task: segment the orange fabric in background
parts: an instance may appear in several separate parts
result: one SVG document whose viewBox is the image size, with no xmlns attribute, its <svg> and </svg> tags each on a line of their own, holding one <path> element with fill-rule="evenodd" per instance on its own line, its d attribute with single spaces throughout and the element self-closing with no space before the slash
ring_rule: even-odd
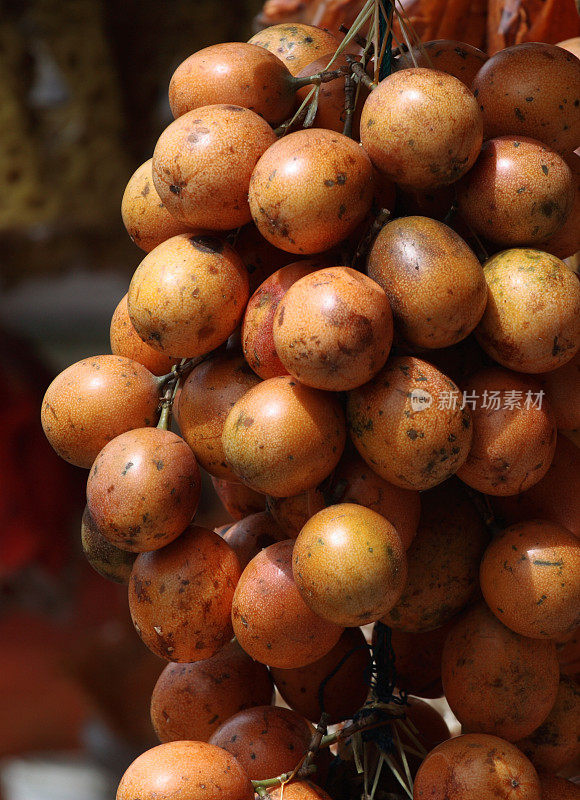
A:
<svg viewBox="0 0 580 800">
<path fill-rule="evenodd" d="M 487 30 L 487 48 L 490 55 L 508 46 L 529 41 L 540 41 L 554 44 L 565 39 L 573 38 L 580 35 L 580 18 L 574 0 L 489 0 L 488 5 Z"/>
</svg>

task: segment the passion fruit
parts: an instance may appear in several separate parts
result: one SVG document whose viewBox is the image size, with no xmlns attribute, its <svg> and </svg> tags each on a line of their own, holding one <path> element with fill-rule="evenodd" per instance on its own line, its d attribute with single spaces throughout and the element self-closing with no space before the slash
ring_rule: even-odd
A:
<svg viewBox="0 0 580 800">
<path fill-rule="evenodd" d="M 488 59 L 486 53 L 470 44 L 454 40 L 440 39 L 421 43 L 421 47 L 417 46 L 398 57 L 396 64 L 397 69 L 407 69 L 415 67 L 431 68 L 454 76 L 463 83 L 470 91 L 475 76 Z"/>
<path fill-rule="evenodd" d="M 340 43 L 338 39 L 328 31 L 311 25 L 295 23 L 270 26 L 257 33 L 248 42 L 261 47 L 271 52 L 285 64 L 293 75 L 297 75 L 301 70 L 323 55 L 334 53 Z"/>
<path fill-rule="evenodd" d="M 178 360 L 151 347 L 140 338 L 131 321 L 128 310 L 127 293 L 116 308 L 111 321 L 110 332 L 111 351 L 115 355 L 129 358 L 145 366 L 152 374 L 160 376 L 169 373 Z"/>
</svg>

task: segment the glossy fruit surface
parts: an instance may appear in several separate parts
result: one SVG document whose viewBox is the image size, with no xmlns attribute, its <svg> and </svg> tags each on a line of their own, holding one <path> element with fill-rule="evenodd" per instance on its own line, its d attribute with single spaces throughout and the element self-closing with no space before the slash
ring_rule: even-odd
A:
<svg viewBox="0 0 580 800">
<path fill-rule="evenodd" d="M 442 676 L 445 695 L 453 712 L 461 723 L 464 730 L 499 735 L 510 741 L 517 741 L 531 733 L 544 722 L 554 704 L 558 690 L 559 670 L 554 642 L 522 637 L 508 629 L 492 614 L 484 603 L 479 603 L 464 614 L 451 630 L 444 645 L 442 660 Z"/>
<path fill-rule="evenodd" d="M 214 733 L 211 738 L 212 743 L 230 752 L 242 766 L 252 780 L 263 780 L 293 770 L 308 749 L 312 736 L 312 727 L 304 717 L 289 709 L 270 706 L 262 706 L 241 711 L 222 724 Z"/>
<path fill-rule="evenodd" d="M 459 396 L 459 389 L 451 380 L 430 364 L 415 357 L 396 357 L 390 359 L 381 372 L 365 385 L 349 393 L 347 405 L 347 422 L 350 435 L 361 456 L 381 477 L 402 488 L 424 490 L 437 485 L 454 473 L 466 459 L 472 437 L 470 411 L 459 403 L 453 404 L 453 397 Z"/>
<path fill-rule="evenodd" d="M 68 367 L 55 378 L 47 389 L 42 404 L 41 419 L 44 432 L 52 446 L 61 457 L 77 466 L 89 468 L 104 445 L 121 433 L 133 429 L 156 424 L 158 413 L 159 395 L 154 376 L 142 365 L 127 358 L 110 355 L 103 355 L 85 359 Z"/>
<path fill-rule="evenodd" d="M 272 700 L 273 692 L 272 680 L 265 666 L 252 660 L 233 639 L 210 658 L 191 663 L 168 663 L 156 683 L 151 700 L 151 718 L 157 735 L 162 742 L 185 740 L 207 741 L 217 728 L 233 715 L 246 708 L 268 704 Z"/>
<path fill-rule="evenodd" d="M 408 576 L 401 598 L 380 621 L 389 626 L 413 632 L 428 631 L 442 626 L 455 616 L 473 599 L 477 592 L 479 565 L 489 539 L 479 513 L 458 481 L 450 481 L 422 495 L 422 510 L 418 530 L 408 551 Z"/>
<path fill-rule="evenodd" d="M 555 234 L 564 224 L 572 210 L 575 194 L 575 185 L 571 170 L 559 154 L 541 142 L 526 137 L 505 137 L 486 140 L 474 166 L 458 186 L 458 206 L 461 217 L 473 231 L 502 246 L 522 246 L 540 242 Z"/>
<path fill-rule="evenodd" d="M 110 333 L 111 350 L 114 355 L 129 358 L 143 365 L 154 375 L 164 375 L 170 372 L 177 360 L 153 348 L 142 340 L 135 329 L 128 313 L 127 295 L 125 295 L 118 304 L 111 320 Z"/>
<path fill-rule="evenodd" d="M 196 511 L 201 491 L 201 477 L 193 452 L 183 439 L 172 432 L 155 428 L 140 428 L 120 435 L 106 445 L 96 458 L 90 472 L 87 484 L 87 504 L 97 528 L 115 546 L 134 552 L 157 550 L 177 538 L 190 523 Z"/>
<path fill-rule="evenodd" d="M 253 557 L 266 547 L 287 538 L 285 532 L 281 530 L 270 514 L 266 510 L 245 517 L 232 525 L 228 529 L 222 536 L 234 551 L 238 557 L 242 571 Z"/>
<path fill-rule="evenodd" d="M 176 417 L 183 437 L 193 451 L 200 465 L 212 475 L 221 479 L 236 480 L 236 476 L 228 465 L 225 456 L 222 443 L 222 432 L 227 415 L 235 403 L 251 388 L 260 381 L 250 369 L 241 355 L 220 353 L 208 359 L 193 369 L 182 385 L 176 410 Z"/>
<path fill-rule="evenodd" d="M 487 301 L 487 287 L 481 266 L 476 256 L 461 238 L 448 226 L 427 217 L 409 216 L 392 221 L 383 227 L 376 239 L 367 259 L 367 274 L 384 289 L 392 308 L 397 328 L 409 343 L 428 348 L 448 347 L 466 337 L 475 327 L 481 318 Z"/>
<path fill-rule="evenodd" d="M 473 79 L 489 57 L 483 51 L 467 43 L 453 40 L 440 39 L 421 43 L 421 47 L 415 47 L 409 52 L 403 53 L 397 61 L 397 69 L 404 69 L 416 67 L 430 68 L 450 74 L 464 83 L 469 90 L 471 90 Z"/>
<path fill-rule="evenodd" d="M 526 42 L 500 51 L 489 59 L 474 79 L 473 88 L 483 113 L 485 138 L 506 135 L 526 135 L 540 140 L 561 152 L 572 151 L 580 145 L 580 108 L 576 103 L 580 78 L 580 62 L 574 55 L 554 45 L 535 42 Z"/>
<path fill-rule="evenodd" d="M 540 781 L 532 765 L 515 746 L 495 736 L 476 734 L 467 734 L 449 740 L 440 745 L 427 755 L 416 776 L 413 796 L 415 800 L 496 800 L 542 800 Z"/>
<path fill-rule="evenodd" d="M 316 616 L 305 603 L 294 581 L 292 570 L 292 559 L 293 541 L 284 541 L 262 550 L 248 565 L 243 572 L 234 597 L 232 608 L 232 617 L 235 635 L 246 652 L 257 660 L 272 666 L 287 669 L 305 666 L 321 658 L 332 649 L 340 637 L 343 628 Z"/>
<path fill-rule="evenodd" d="M 337 244 L 351 234 L 369 211 L 373 195 L 372 168 L 370 160 L 360 146 L 342 134 L 322 129 L 296 131 L 280 139 L 264 153 L 253 172 L 250 184 L 249 199 L 253 219 L 263 236 L 275 246 L 290 253 L 303 254 L 319 253 Z"/>
<path fill-rule="evenodd" d="M 580 624 L 580 541 L 563 527 L 547 521 L 535 520 L 515 524 L 507 528 L 490 544 L 483 557 L 480 574 L 482 593 L 491 610 L 507 627 L 524 636 L 540 639 L 551 639 L 572 633 Z"/>
<path fill-rule="evenodd" d="M 551 371 L 571 360 L 580 347 L 580 282 L 561 260 L 536 249 L 507 249 L 491 257 L 484 265 L 484 274 L 488 284 L 489 296 L 485 312 L 475 334 L 480 345 L 497 363 L 520 372 L 537 373 Z"/>
<path fill-rule="evenodd" d="M 145 644 L 155 653 L 168 661 L 185 662 L 199 661 L 210 657 L 231 639 L 232 632 L 230 616 L 232 599 L 240 573 L 238 557 L 217 533 L 198 526 L 191 526 L 175 541 L 158 551 L 140 554 L 134 565 L 129 586 L 129 605 L 134 625 Z"/>
<path fill-rule="evenodd" d="M 348 267 L 330 267 L 313 272 L 299 279 L 289 288 L 278 305 L 273 324 L 273 338 L 277 354 L 287 371 L 306 385 L 329 391 L 347 391 L 367 382 L 380 370 L 389 355 L 393 328 L 391 308 L 385 292 L 375 281 Z"/>
<path fill-rule="evenodd" d="M 139 336 L 153 348 L 180 358 L 204 355 L 226 341 L 241 321 L 249 293 L 248 276 L 241 259 L 229 245 L 214 236 L 190 236 L 184 234 L 166 241 L 145 257 L 133 275 L 128 294 L 128 309 L 131 320 Z"/>
<path fill-rule="evenodd" d="M 172 215 L 186 224 L 218 231 L 231 229 L 249 222 L 251 218 L 247 197 L 250 176 L 259 158 L 276 140 L 275 133 L 266 121 L 252 111 L 237 105 L 218 105 L 201 107 L 182 115 L 167 127 L 157 142 L 153 157 L 153 181 L 161 199 Z"/>
<path fill-rule="evenodd" d="M 81 525 L 81 541 L 84 554 L 93 568 L 102 576 L 117 583 L 128 584 L 136 554 L 122 550 L 109 542 L 98 530 L 87 507 L 85 507 Z"/>
<path fill-rule="evenodd" d="M 271 26 L 266 28 L 253 36 L 248 42 L 266 49 L 273 53 L 286 64 L 292 74 L 296 75 L 304 68 L 321 56 L 334 53 L 340 41 L 328 31 L 312 25 L 291 23 Z"/>
<path fill-rule="evenodd" d="M 418 190 L 425 190 L 453 183 L 469 170 L 477 158 L 482 143 L 483 123 L 477 101 L 463 83 L 451 75 L 436 70 L 412 68 L 396 72 L 383 80 L 370 94 L 364 105 L 361 118 L 361 142 L 375 166 L 392 180 L 406 188 Z"/>
<path fill-rule="evenodd" d="M 338 463 L 346 438 L 343 412 L 337 400 L 330 395 L 300 384 L 288 375 L 263 381 L 248 391 L 233 407 L 225 421 L 222 440 L 227 460 L 238 477 L 252 488 L 271 495 L 283 497 L 299 493 L 315 486 L 326 477 Z"/>
<path fill-rule="evenodd" d="M 138 798 L 145 800 L 253 800 L 254 792 L 249 778 L 235 758 L 221 748 L 203 742 L 181 741 L 163 744 L 145 752 L 134 761 L 124 774 L 116 794 L 117 800 L 134 800 Z"/>
<path fill-rule="evenodd" d="M 297 587 L 308 606 L 319 616 L 344 626 L 360 626 L 374 621 L 382 616 L 396 603 L 404 589 L 407 575 L 407 562 L 401 540 L 392 524 L 374 511 L 352 503 L 341 503 L 324 509 L 316 514 L 305 524 L 295 542 L 293 556 L 293 572 Z"/>
</svg>

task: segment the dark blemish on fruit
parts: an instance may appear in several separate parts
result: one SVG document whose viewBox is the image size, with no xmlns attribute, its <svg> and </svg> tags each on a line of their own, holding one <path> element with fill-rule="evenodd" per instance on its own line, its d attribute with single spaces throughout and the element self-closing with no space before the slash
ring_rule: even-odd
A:
<svg viewBox="0 0 580 800">
<path fill-rule="evenodd" d="M 331 179 L 328 179 L 324 180 L 324 185 L 327 187 L 331 187 L 335 185 L 335 182 Z"/>
<path fill-rule="evenodd" d="M 375 120 L 373 119 L 369 119 L 367 123 L 367 127 L 370 127 L 375 124 Z"/>
<path fill-rule="evenodd" d="M 161 460 L 159 460 L 154 462 L 158 471 L 159 471 L 163 470 L 164 466 L 164 462 Z"/>
<path fill-rule="evenodd" d="M 516 146 L 516 148 L 520 146 L 521 142 L 517 141 L 514 141 L 513 144 L 515 148 Z"/>
<path fill-rule="evenodd" d="M 231 111 L 238 112 L 243 112 L 245 109 L 239 106 L 233 105 L 225 105 L 224 108 Z"/>
<path fill-rule="evenodd" d="M 532 102 L 534 98 L 531 96 L 525 98 L 526 102 Z"/>
<path fill-rule="evenodd" d="M 145 197 L 149 194 L 150 190 L 150 188 L 149 183 L 147 183 L 142 190 L 140 194 L 141 194 L 141 196 Z"/>
<path fill-rule="evenodd" d="M 534 565 L 543 566 L 552 566 L 559 567 L 563 566 L 564 561 L 550 562 L 552 561 L 539 560 L 535 560 L 532 562 Z"/>
<path fill-rule="evenodd" d="M 134 464 L 133 462 L 129 462 L 124 466 L 126 467 L 122 470 L 121 475 L 126 475 L 127 473 L 131 468 Z M 95 465 L 94 474 L 96 474 L 97 469 Z"/>
<path fill-rule="evenodd" d="M 173 184 L 172 183 L 169 187 L 170 191 L 174 194 L 179 196 L 181 192 L 181 187 Z"/>
<path fill-rule="evenodd" d="M 347 178 L 346 174 L 342 173 L 338 173 L 337 176 L 336 181 L 338 185 L 343 185 L 347 182 Z"/>
<path fill-rule="evenodd" d="M 189 240 L 192 245 L 201 252 L 214 253 L 221 253 L 224 248 L 224 244 L 222 240 L 217 237 L 209 236 L 192 236 Z"/>
<path fill-rule="evenodd" d="M 342 203 L 339 207 L 338 219 L 342 219 L 343 216 L 346 211 L 346 206 L 343 204 Z"/>
<path fill-rule="evenodd" d="M 206 127 L 199 127 L 191 132 L 187 137 L 187 142 L 195 144 L 201 140 L 206 135 L 210 133 L 209 129 Z"/>
<path fill-rule="evenodd" d="M 280 308 L 278 319 L 278 327 L 280 327 L 283 323 L 285 311 L 285 305 Z"/>
<path fill-rule="evenodd" d="M 522 122 L 525 121 L 525 116 L 521 110 L 517 106 L 514 111 L 515 114 L 518 120 Z"/>
<path fill-rule="evenodd" d="M 423 434 L 414 429 L 408 429 L 407 432 L 407 436 L 413 441 L 420 437 L 423 438 Z"/>
<path fill-rule="evenodd" d="M 542 170 L 545 175 L 548 175 L 549 171 L 549 169 L 547 165 L 543 164 L 541 166 Z"/>
</svg>

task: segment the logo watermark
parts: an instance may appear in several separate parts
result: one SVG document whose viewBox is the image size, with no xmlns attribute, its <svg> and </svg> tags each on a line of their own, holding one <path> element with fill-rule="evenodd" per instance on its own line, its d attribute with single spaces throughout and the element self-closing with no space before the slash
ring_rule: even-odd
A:
<svg viewBox="0 0 580 800">
<path fill-rule="evenodd" d="M 457 409 L 462 410 L 466 408 L 473 410 L 477 408 L 490 411 L 541 408 L 545 394 L 544 390 L 534 391 L 504 390 L 506 391 L 485 390 L 481 393 L 454 390 L 440 392 L 437 406 L 439 410 L 450 409 Z M 415 389 L 409 393 L 412 412 L 421 412 L 432 406 L 434 401 L 433 396 L 427 391 L 420 389 Z"/>
</svg>

